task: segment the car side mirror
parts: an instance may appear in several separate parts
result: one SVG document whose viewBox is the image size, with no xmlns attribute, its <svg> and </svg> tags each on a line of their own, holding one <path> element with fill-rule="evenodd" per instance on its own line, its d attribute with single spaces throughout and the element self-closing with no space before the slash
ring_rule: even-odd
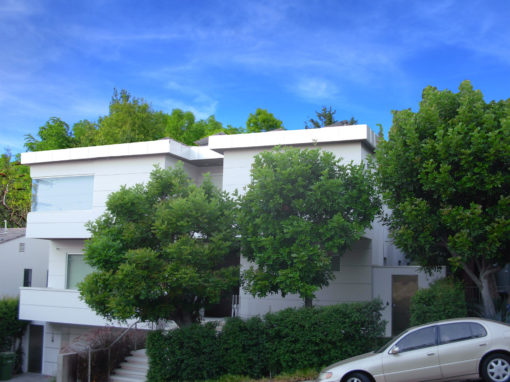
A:
<svg viewBox="0 0 510 382">
<path fill-rule="evenodd" d="M 395 355 L 399 354 L 400 349 L 399 348 L 398 346 L 393 346 L 395 347 L 392 347 L 389 353 L 393 355 Z"/>
</svg>

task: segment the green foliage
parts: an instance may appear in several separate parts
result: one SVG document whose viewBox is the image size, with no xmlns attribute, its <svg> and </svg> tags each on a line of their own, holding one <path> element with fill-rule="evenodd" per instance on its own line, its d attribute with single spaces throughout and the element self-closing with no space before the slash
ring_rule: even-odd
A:
<svg viewBox="0 0 510 382">
<path fill-rule="evenodd" d="M 97 139 L 97 143 L 101 145 L 145 141 L 157 139 L 164 137 L 165 121 L 165 117 L 163 113 L 154 111 L 150 105 L 145 100 L 132 97 L 126 90 L 122 90 L 119 94 L 115 89 L 109 108 L 109 115 L 99 119 L 98 123 L 99 127 Z"/>
<path fill-rule="evenodd" d="M 239 318 L 228 319 L 221 331 L 220 339 L 220 343 L 224 373 L 249 376 L 253 378 L 259 378 L 269 374 L 269 355 L 271 350 L 268 341 L 268 335 L 264 321 L 258 317 L 254 317 L 247 320 L 243 320 Z"/>
<path fill-rule="evenodd" d="M 29 322 L 18 319 L 19 302 L 19 298 L 4 298 L 0 300 L 0 351 L 11 351 L 15 350 L 16 342 L 19 342 Z"/>
<path fill-rule="evenodd" d="M 68 124 L 57 117 L 53 117 L 48 120 L 44 126 L 40 127 L 37 135 L 40 137 L 40 141 L 30 134 L 25 135 L 25 146 L 28 151 L 39 151 L 61 149 L 73 147 L 75 144 L 73 136 Z"/>
<path fill-rule="evenodd" d="M 354 125 L 359 122 L 353 117 L 349 120 L 337 121 L 334 116 L 336 114 L 336 110 L 334 110 L 330 107 L 323 106 L 321 110 L 316 112 L 317 119 L 312 118 L 305 122 L 305 129 L 314 128 L 319 128 L 327 126 L 330 126 L 334 124 L 339 125 Z"/>
<path fill-rule="evenodd" d="M 199 310 L 219 301 L 223 292 L 231 292 L 239 284 L 239 273 L 238 262 L 238 243 L 235 221 L 236 203 L 224 192 L 217 189 L 207 176 L 199 187 L 189 179 L 180 162 L 174 169 L 154 169 L 146 186 L 141 184 L 112 193 L 107 200 L 105 214 L 87 226 L 93 236 L 85 244 L 85 259 L 96 271 L 88 275 L 79 286 L 83 300 L 99 314 L 110 319 L 121 319 L 138 318 L 144 321 L 156 321 L 160 319 L 172 319 L 180 326 L 200 321 Z"/>
<path fill-rule="evenodd" d="M 147 342 L 147 354 L 150 360 L 150 367 L 147 378 L 149 382 L 154 382 L 176 380 L 203 380 L 218 377 L 221 373 L 220 353 L 218 351 L 218 339 L 215 325 L 211 323 L 203 325 L 194 324 L 178 330 L 172 330 L 165 333 L 160 331 L 150 332 Z"/>
<path fill-rule="evenodd" d="M 246 132 L 250 133 L 255 132 L 259 132 L 270 131 L 284 128 L 282 121 L 276 118 L 273 114 L 269 112 L 265 109 L 258 108 L 254 114 L 250 114 L 246 123 Z"/>
<path fill-rule="evenodd" d="M 273 373 L 325 366 L 334 362 L 373 350 L 376 345 L 376 340 L 384 334 L 385 323 L 381 320 L 382 303 L 378 300 L 366 303 L 340 304 L 318 308 L 287 309 L 279 312 L 267 314 L 265 318 L 271 343 L 271 361 L 270 366 Z"/>
<path fill-rule="evenodd" d="M 331 269 L 331 256 L 343 254 L 370 226 L 380 207 L 380 202 L 376 192 L 374 176 L 363 164 L 343 164 L 331 153 L 317 149 L 303 149 L 289 148 L 284 150 L 280 148 L 257 155 L 251 171 L 252 179 L 240 201 L 241 205 L 239 219 L 243 255 L 254 264 L 243 275 L 247 288 L 253 295 L 262 296 L 279 292 L 284 296 L 290 293 L 296 293 L 307 302 L 312 300 L 316 291 L 327 285 L 333 277 Z"/>
<path fill-rule="evenodd" d="M 388 140 L 380 142 L 377 149 L 378 173 L 385 200 L 392 212 L 387 221 L 395 244 L 405 252 L 410 259 L 425 267 L 432 268 L 442 265 L 451 265 L 465 270 L 481 291 L 487 313 L 494 309 L 488 287 L 490 278 L 504 264 L 510 262 L 510 149 L 510 100 L 486 103 L 481 92 L 474 90 L 469 82 L 465 81 L 460 85 L 458 94 L 448 90 L 440 91 L 433 87 L 424 89 L 418 113 L 407 110 L 393 112 L 393 121 Z"/>
<path fill-rule="evenodd" d="M 253 378 L 283 373 L 292 373 L 297 370 L 316 369 L 336 361 L 373 350 L 379 338 L 383 335 L 385 324 L 381 319 L 382 303 L 378 300 L 370 302 L 347 304 L 315 308 L 287 309 L 279 312 L 267 314 L 262 318 L 252 318 L 246 321 L 236 318 L 227 320 L 221 332 L 217 332 L 214 326 L 204 326 L 194 325 L 164 333 L 156 332 L 150 334 L 147 349 L 150 361 L 149 381 L 180 380 L 215 378 L 226 381 L 248 380 L 234 376 L 245 375 Z"/>
<path fill-rule="evenodd" d="M 419 289 L 412 298 L 410 308 L 411 318 L 410 322 L 411 326 L 419 325 L 434 321 L 452 318 L 465 317 L 467 314 L 467 306 L 464 291 L 463 283 L 447 278 L 436 281 L 427 289 Z"/>
<path fill-rule="evenodd" d="M 19 153 L 14 159 L 9 152 L 0 155 L 0 201 L 1 205 L 0 212 L 0 221 L 7 221 L 9 227 L 25 227 L 26 223 L 26 216 L 30 208 L 30 203 L 31 197 L 30 193 L 31 187 L 31 181 L 28 167 L 21 164 Z"/>
</svg>

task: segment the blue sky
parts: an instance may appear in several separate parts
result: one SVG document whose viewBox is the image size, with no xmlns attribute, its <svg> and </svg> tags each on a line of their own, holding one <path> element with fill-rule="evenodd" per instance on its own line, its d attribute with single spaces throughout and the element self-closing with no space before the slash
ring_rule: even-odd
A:
<svg viewBox="0 0 510 382">
<path fill-rule="evenodd" d="M 155 109 L 169 112 L 174 108 L 193 111 L 198 118 L 205 118 L 212 114 L 225 125 L 244 126 L 248 115 L 259 107 L 267 109 L 280 119 L 288 129 L 302 129 L 305 121 L 324 105 L 337 109 L 336 119 L 348 119 L 352 116 L 376 130 L 380 122 L 386 133 L 391 125 L 391 110 L 417 109 L 423 88 L 428 85 L 456 90 L 462 80 L 469 79 L 484 95 L 487 101 L 510 98 L 510 1 L 360 0 L 232 0 L 228 1 L 206 0 L 132 1 L 100 0 L 0 0 L 0 143 L 3 150 L 22 152 L 25 134 L 34 134 L 52 116 L 60 117 L 71 125 L 82 119 L 94 120 L 108 113 L 108 105 L 114 89 L 126 89 L 134 96 L 146 99 Z"/>
</svg>

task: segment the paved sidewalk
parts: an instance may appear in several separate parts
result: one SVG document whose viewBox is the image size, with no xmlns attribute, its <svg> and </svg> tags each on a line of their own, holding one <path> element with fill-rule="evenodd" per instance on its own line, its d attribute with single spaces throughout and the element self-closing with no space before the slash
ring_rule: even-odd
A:
<svg viewBox="0 0 510 382">
<path fill-rule="evenodd" d="M 43 374 L 31 373 L 22 373 L 24 374 L 20 374 L 13 376 L 13 378 L 9 381 L 22 382 L 48 382 L 52 380 L 52 377 L 41 375 Z"/>
</svg>

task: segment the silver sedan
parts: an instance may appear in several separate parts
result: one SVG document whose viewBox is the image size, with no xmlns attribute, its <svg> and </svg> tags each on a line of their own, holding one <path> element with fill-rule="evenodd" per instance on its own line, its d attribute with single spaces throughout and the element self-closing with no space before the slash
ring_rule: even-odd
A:
<svg viewBox="0 0 510 382">
<path fill-rule="evenodd" d="M 510 325 L 488 320 L 473 318 L 466 318 L 436 322 L 411 328 L 401 334 L 377 351 L 344 360 L 323 369 L 319 376 L 318 382 L 412 382 L 465 380 L 482 378 L 485 382 L 510 382 Z"/>
</svg>

